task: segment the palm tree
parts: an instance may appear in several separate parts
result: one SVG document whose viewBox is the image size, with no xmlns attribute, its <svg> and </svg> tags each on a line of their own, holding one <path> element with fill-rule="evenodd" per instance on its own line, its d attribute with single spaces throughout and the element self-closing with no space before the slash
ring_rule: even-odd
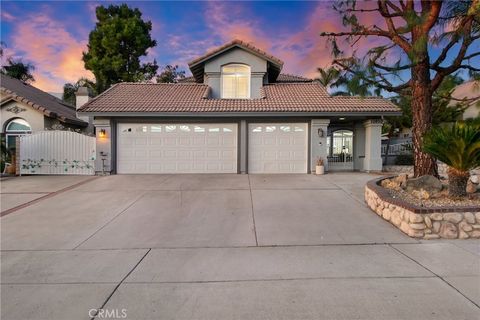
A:
<svg viewBox="0 0 480 320">
<path fill-rule="evenodd" d="M 329 67 L 331 68 L 324 68 L 326 69 L 318 68 L 317 69 L 318 73 L 319 71 L 319 76 L 315 80 L 319 81 L 324 87 L 328 88 L 336 83 L 341 75 L 340 71 L 333 67 Z"/>
<path fill-rule="evenodd" d="M 423 149 L 426 152 L 448 165 L 449 195 L 458 197 L 466 195 L 466 187 L 470 174 L 470 170 L 480 166 L 480 118 L 472 121 L 457 121 L 452 125 L 432 128 L 424 138 Z"/>
</svg>

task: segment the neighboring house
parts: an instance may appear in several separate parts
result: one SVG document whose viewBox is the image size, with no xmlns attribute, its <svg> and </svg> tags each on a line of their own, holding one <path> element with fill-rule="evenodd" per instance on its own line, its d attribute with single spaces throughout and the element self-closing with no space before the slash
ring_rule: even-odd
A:
<svg viewBox="0 0 480 320">
<path fill-rule="evenodd" d="M 97 170 L 101 171 L 103 158 L 108 171 L 116 173 L 308 173 L 315 170 L 316 158 L 321 157 L 327 161 L 328 170 L 354 170 L 369 171 L 382 169 L 382 161 L 380 152 L 382 117 L 400 115 L 400 110 L 388 100 L 375 97 L 331 97 L 319 82 L 299 77 L 281 74 L 283 61 L 243 41 L 234 40 L 190 62 L 189 67 L 194 77 L 175 84 L 119 83 L 79 108 L 79 115 L 94 117 L 97 136 Z"/>
<path fill-rule="evenodd" d="M 70 128 L 74 130 L 86 130 L 88 123 L 76 117 L 76 112 L 75 107 L 69 105 L 57 98 L 35 87 L 5 75 L 1 74 L 0 88 L 1 134 L 6 136 L 6 143 L 8 148 L 15 148 L 15 137 L 40 131 L 57 128 Z"/>
<path fill-rule="evenodd" d="M 468 99 L 468 106 L 463 114 L 462 119 L 476 118 L 480 116 L 480 81 L 469 81 L 464 83 L 457 86 L 452 93 L 452 97 L 456 99 Z M 455 104 L 459 102 L 452 99 L 451 104 Z"/>
</svg>

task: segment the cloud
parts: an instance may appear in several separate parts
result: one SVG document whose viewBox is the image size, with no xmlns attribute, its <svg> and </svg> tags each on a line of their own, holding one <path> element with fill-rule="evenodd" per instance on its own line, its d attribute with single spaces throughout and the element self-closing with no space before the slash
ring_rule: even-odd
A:
<svg viewBox="0 0 480 320">
<path fill-rule="evenodd" d="M 299 27 L 297 31 L 286 34 L 278 35 L 266 34 L 259 18 L 250 13 L 241 3 L 230 3 L 210 2 L 207 6 L 205 12 L 207 24 L 213 36 L 218 37 L 224 42 L 237 38 L 250 42 L 276 56 L 285 62 L 283 72 L 303 75 L 309 77 L 317 77 L 317 67 L 326 67 L 331 65 L 333 58 L 326 38 L 320 36 L 321 32 L 331 32 L 345 29 L 338 13 L 333 10 L 331 2 L 319 2 L 305 20 L 305 24 Z M 372 38 L 361 38 L 355 47 L 362 55 L 370 48 L 384 43 L 384 39 Z M 368 26 L 374 25 L 383 26 L 384 20 L 373 12 L 359 15 L 360 21 Z M 339 39 L 339 43 L 346 54 L 351 54 L 354 49 Z M 198 51 L 197 55 L 203 53 Z"/>
<path fill-rule="evenodd" d="M 61 92 L 64 82 L 73 82 L 77 80 L 81 77 L 93 78 L 92 73 L 84 69 L 82 58 L 82 51 L 86 49 L 86 41 L 76 39 L 67 29 L 62 23 L 43 13 L 29 15 L 16 27 L 11 36 L 12 46 L 15 50 L 15 54 L 32 63 L 35 67 L 34 77 L 38 80 L 32 84 L 43 90 L 50 91 Z"/>
<path fill-rule="evenodd" d="M 9 13 L 4 10 L 2 10 L 1 15 L 0 14 L 1 19 L 8 22 L 12 22 L 16 20 L 15 16 Z"/>
</svg>

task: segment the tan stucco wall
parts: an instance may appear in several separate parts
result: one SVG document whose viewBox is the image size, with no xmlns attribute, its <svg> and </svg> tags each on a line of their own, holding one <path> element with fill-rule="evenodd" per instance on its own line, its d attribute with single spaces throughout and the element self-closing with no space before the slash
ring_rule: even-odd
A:
<svg viewBox="0 0 480 320">
<path fill-rule="evenodd" d="M 5 127 L 7 123 L 11 120 L 15 118 L 21 118 L 28 122 L 32 128 L 32 132 L 40 131 L 44 130 L 45 126 L 45 119 L 44 115 L 40 112 L 25 104 L 14 101 L 3 104 L 0 110 L 1 132 L 4 133 Z M 10 107 L 15 107 L 13 106 L 17 106 L 21 108 L 26 110 L 16 114 L 12 112 L 6 110 Z"/>
</svg>

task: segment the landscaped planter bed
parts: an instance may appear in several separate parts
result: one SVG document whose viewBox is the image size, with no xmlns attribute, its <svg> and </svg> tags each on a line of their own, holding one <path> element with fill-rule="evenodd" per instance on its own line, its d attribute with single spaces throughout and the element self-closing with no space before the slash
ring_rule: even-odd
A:
<svg viewBox="0 0 480 320">
<path fill-rule="evenodd" d="M 367 182 L 365 189 L 365 200 L 368 206 L 381 217 L 394 225 L 411 237 L 423 239 L 437 239 L 441 238 L 454 239 L 480 238 L 480 206 L 467 206 L 461 207 L 457 206 L 431 207 L 420 207 L 407 202 L 401 199 L 392 197 L 388 190 L 379 185 L 381 181 L 388 178 L 385 177 Z"/>
</svg>

